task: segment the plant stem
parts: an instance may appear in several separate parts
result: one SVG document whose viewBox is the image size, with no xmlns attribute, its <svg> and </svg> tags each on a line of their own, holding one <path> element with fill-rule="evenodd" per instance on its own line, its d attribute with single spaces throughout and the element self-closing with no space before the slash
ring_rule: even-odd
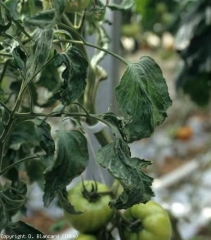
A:
<svg viewBox="0 0 211 240">
<path fill-rule="evenodd" d="M 37 117 L 50 117 L 48 116 L 57 117 L 61 117 L 62 114 L 65 114 L 66 116 L 73 117 L 86 117 L 95 119 L 102 122 L 107 125 L 110 126 L 111 126 L 110 123 L 105 120 L 101 118 L 96 114 L 89 114 L 87 115 L 86 113 L 82 112 L 63 113 L 55 113 L 51 114 L 41 113 L 22 113 L 16 112 L 15 115 L 18 118 L 27 118 L 29 119 Z"/>
<path fill-rule="evenodd" d="M 23 162 L 34 159 L 38 159 L 40 157 L 36 156 L 30 156 L 32 157 L 27 157 L 20 160 L 12 164 L 1 171 L 0 170 L 0 175 L 4 174 L 4 173 L 12 168 L 17 165 L 18 165 Z"/>
<path fill-rule="evenodd" d="M 13 58 L 12 57 L 12 55 L 10 54 L 4 53 L 0 53 L 0 56 L 9 57 Z"/>
<path fill-rule="evenodd" d="M 102 48 L 98 46 L 85 41 L 82 37 L 81 40 L 82 41 L 70 40 L 63 40 L 65 39 L 57 40 L 52 41 L 56 43 L 60 42 L 71 43 L 82 45 L 84 45 L 97 49 L 101 51 L 103 51 L 108 54 L 116 58 L 122 62 L 127 65 L 129 64 L 129 61 L 128 61 L 120 56 L 114 53 L 109 51 L 109 50 Z"/>
<path fill-rule="evenodd" d="M 112 56 L 118 59 L 122 62 L 127 65 L 129 64 L 129 61 L 128 61 L 120 56 L 114 53 L 109 51 L 109 50 L 102 48 L 96 45 L 90 44 L 92 43 L 85 42 L 84 44 L 87 46 L 98 49 L 99 50 L 103 51 Z"/>
<path fill-rule="evenodd" d="M 88 55 L 84 46 L 85 46 L 85 40 L 80 33 L 76 30 L 74 28 L 72 24 L 69 20 L 65 14 L 62 17 L 62 19 L 67 25 L 60 23 L 57 25 L 69 31 L 75 35 L 76 40 L 74 40 L 76 44 L 77 43 L 78 43 L 80 47 L 80 49 L 83 53 L 86 58 L 88 59 Z M 104 146 L 111 142 L 111 140 L 106 131 L 104 129 L 99 132 L 94 134 L 101 146 Z M 92 124 L 90 125 L 96 124 L 96 119 L 92 118 L 87 118 L 87 123 Z M 89 62 L 90 68 L 89 74 L 93 75 L 93 77 L 95 77 L 93 71 L 91 64 Z M 94 111 L 90 111 L 91 109 L 85 107 L 88 112 L 96 113 L 95 112 L 95 107 L 94 107 Z M 89 97 L 93 99 L 93 95 L 85 96 L 83 97 Z M 94 106 L 95 106 L 95 102 L 91 101 L 93 105 Z M 89 84 L 89 81 L 88 82 Z M 98 84 L 97 85 L 98 87 Z"/>
<path fill-rule="evenodd" d="M 3 79 L 6 72 L 7 67 L 9 63 L 9 60 L 7 60 L 4 65 L 0 78 L 0 84 L 1 84 Z"/>
<path fill-rule="evenodd" d="M 1 105 L 5 108 L 8 113 L 11 113 L 11 111 L 0 99 L 0 105 Z"/>
</svg>

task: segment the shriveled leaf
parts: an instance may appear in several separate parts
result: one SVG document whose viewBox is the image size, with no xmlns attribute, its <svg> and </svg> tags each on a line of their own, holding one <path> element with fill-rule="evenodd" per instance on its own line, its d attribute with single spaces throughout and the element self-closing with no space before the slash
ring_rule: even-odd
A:
<svg viewBox="0 0 211 240">
<path fill-rule="evenodd" d="M 5 230 L 5 234 L 8 235 L 12 235 L 14 236 L 13 240 L 14 239 L 15 240 L 15 238 L 14 234 L 15 235 L 23 235 L 28 238 L 36 240 L 42 238 L 40 237 L 45 238 L 45 236 L 42 232 L 28 224 L 24 223 L 26 222 L 18 221 L 20 222 L 17 222 L 9 224 Z"/>
<path fill-rule="evenodd" d="M 51 135 L 51 127 L 49 123 L 48 124 L 45 120 L 38 118 L 35 121 L 35 126 L 36 132 L 40 141 L 39 143 L 41 148 L 45 151 L 47 155 L 54 155 L 55 149 L 55 144 L 53 139 Z"/>
<path fill-rule="evenodd" d="M 118 104 L 119 107 L 125 119 L 125 133 L 127 137 L 127 142 L 132 142 L 143 138 L 148 137 L 153 133 L 155 127 L 159 125 L 164 121 L 167 116 L 166 110 L 170 107 L 172 102 L 169 96 L 167 86 L 164 78 L 162 74 L 161 70 L 157 64 L 152 58 L 148 57 L 141 57 L 138 63 L 131 63 L 128 67 L 124 73 L 118 86 L 116 87 L 115 92 Z"/>
<path fill-rule="evenodd" d="M 34 16 L 29 18 L 25 18 L 24 20 L 24 24 L 29 27 L 33 27 L 32 26 L 41 28 L 42 29 L 49 29 L 53 27 L 55 23 L 55 11 L 53 10 L 49 10 L 44 12 L 39 13 Z"/>
<path fill-rule="evenodd" d="M 114 208 L 119 209 L 126 209 L 136 204 L 140 203 L 144 203 L 150 200 L 154 195 L 151 187 L 153 179 L 142 172 L 142 169 L 151 164 L 151 162 L 136 158 L 130 158 L 130 151 L 126 143 L 121 139 L 116 138 L 114 142 L 111 143 L 100 149 L 97 153 L 96 160 L 102 167 L 107 169 L 115 179 L 118 179 L 125 191 L 120 195 L 118 199 L 110 202 L 109 205 Z"/>
<path fill-rule="evenodd" d="M 46 62 L 48 58 L 52 43 L 53 34 L 53 30 L 51 29 L 36 29 L 34 32 L 33 36 L 33 40 L 30 51 L 30 55 L 27 61 L 26 66 L 27 71 L 26 76 L 27 81 L 31 80 L 35 75 L 36 74 L 41 70 L 43 66 Z"/>
<path fill-rule="evenodd" d="M 75 210 L 73 204 L 72 206 L 68 199 L 68 194 L 66 190 L 67 189 L 64 189 L 60 191 L 59 190 L 58 195 L 59 201 L 63 209 L 70 214 L 75 215 L 81 214 L 82 213 L 81 211 L 77 211 Z"/>
<path fill-rule="evenodd" d="M 133 0 L 123 0 L 121 4 L 109 4 L 108 7 L 113 10 L 125 10 L 129 9 L 134 5 L 135 1 Z"/>
<path fill-rule="evenodd" d="M 58 192 L 64 189 L 74 178 L 82 173 L 85 169 L 88 163 L 88 158 L 89 158 L 86 138 L 81 132 L 73 130 L 74 131 L 67 131 L 61 126 L 58 132 L 58 151 L 56 159 L 51 169 L 47 170 L 44 175 L 45 181 L 44 197 L 43 198 L 45 206 L 48 206 Z"/>
<path fill-rule="evenodd" d="M 118 138 L 122 138 L 124 139 L 125 137 L 123 131 L 122 119 L 118 118 L 115 114 L 111 112 L 106 112 L 108 113 L 105 113 L 101 115 L 102 119 L 107 121 L 111 130 L 112 134 L 116 137 Z"/>
<path fill-rule="evenodd" d="M 78 99 L 84 91 L 85 90 L 87 74 L 88 66 L 88 62 L 83 54 L 80 50 L 73 46 L 66 52 L 61 54 L 57 54 L 55 59 L 55 63 L 56 67 L 60 67 L 63 63 L 66 67 L 62 74 L 64 81 L 59 91 L 54 94 L 55 97 L 63 103 L 63 105 L 68 105 L 72 102 Z"/>
</svg>

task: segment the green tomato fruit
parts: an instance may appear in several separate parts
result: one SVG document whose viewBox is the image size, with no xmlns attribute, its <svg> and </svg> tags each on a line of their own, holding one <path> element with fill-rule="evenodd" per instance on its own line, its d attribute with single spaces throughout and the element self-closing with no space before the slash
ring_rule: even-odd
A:
<svg viewBox="0 0 211 240">
<path fill-rule="evenodd" d="M 119 181 L 116 179 L 115 179 L 112 185 L 111 189 L 115 198 L 118 198 L 122 193 L 124 189 L 123 188 Z"/>
<path fill-rule="evenodd" d="M 88 8 L 87 17 L 88 21 L 93 21 L 91 22 L 99 21 L 103 21 L 105 18 L 106 10 L 106 6 L 100 1 L 98 1 L 95 5 L 92 3 L 90 3 Z"/>
<path fill-rule="evenodd" d="M 91 0 L 66 0 L 66 5 L 65 10 L 66 12 L 70 12 L 71 13 L 84 11 L 85 9 L 89 4 Z"/>
<path fill-rule="evenodd" d="M 80 232 L 85 233 L 91 233 L 95 232 L 99 230 L 107 224 L 111 219 L 113 215 L 113 210 L 107 205 L 112 199 L 111 195 L 105 194 L 100 194 L 100 193 L 109 191 L 109 188 L 105 185 L 101 183 L 90 180 L 86 180 L 84 183 L 80 182 L 73 188 L 68 192 L 68 198 L 70 202 L 75 208 L 75 209 L 79 211 L 83 211 L 83 213 L 79 215 L 71 215 L 67 213 L 65 214 L 67 218 L 74 228 Z M 84 190 L 83 183 L 85 187 Z"/>
<path fill-rule="evenodd" d="M 169 240 L 171 239 L 172 231 L 171 223 L 168 214 L 158 203 L 151 201 L 150 201 L 145 204 L 138 204 L 133 206 L 125 211 L 124 215 L 129 221 L 133 222 L 137 220 L 140 220 L 140 222 L 130 227 L 128 224 L 124 227 L 123 234 L 126 240 Z"/>
<path fill-rule="evenodd" d="M 81 234 L 75 239 L 80 240 L 97 240 L 97 238 L 93 235 L 85 234 Z"/>
</svg>

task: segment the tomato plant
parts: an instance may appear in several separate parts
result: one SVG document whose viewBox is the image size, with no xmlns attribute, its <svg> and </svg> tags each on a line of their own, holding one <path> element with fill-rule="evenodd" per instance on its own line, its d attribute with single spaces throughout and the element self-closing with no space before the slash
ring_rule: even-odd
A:
<svg viewBox="0 0 211 240">
<path fill-rule="evenodd" d="M 73 226 L 82 232 L 92 232 L 97 239 L 113 239 L 112 230 L 119 227 L 123 217 L 119 210 L 129 209 L 136 204 L 148 202 L 154 195 L 151 187 L 153 179 L 142 171 L 153 162 L 131 156 L 129 144 L 135 141 L 150 137 L 156 127 L 162 124 L 167 116 L 167 110 L 172 105 L 165 79 L 159 66 L 152 57 L 142 56 L 138 62 L 131 62 L 116 53 L 109 50 L 110 37 L 103 26 L 109 22 L 101 21 L 107 9 L 126 11 L 133 6 L 134 0 L 124 1 L 120 4 L 104 3 L 98 0 L 92 1 L 84 0 L 76 1 L 54 0 L 32 1 L 5 0 L 0 2 L 0 119 L 0 233 L 3 229 L 7 235 L 24 234 L 36 239 L 44 234 L 41 231 L 23 222 L 21 216 L 17 219 L 12 216 L 17 212 L 24 214 L 27 206 L 27 192 L 29 185 L 35 182 L 40 185 L 43 192 L 43 203 L 46 208 L 55 200 L 68 216 Z M 81 183 L 68 193 L 67 187 L 72 181 L 86 170 L 90 159 L 88 148 L 90 141 L 87 137 L 85 125 L 92 126 L 101 123 L 107 127 L 94 134 L 99 144 L 99 148 L 96 152 L 95 162 L 106 170 L 114 179 L 118 180 L 122 187 L 120 194 L 110 196 L 111 190 L 101 183 L 87 182 Z M 99 113 L 96 107 L 96 98 L 99 86 L 102 80 L 106 80 L 109 74 L 101 65 L 102 59 L 108 55 L 115 58 L 125 65 L 125 69 L 114 91 L 119 110 L 118 114 L 111 111 Z M 96 11 L 100 16 L 91 20 L 87 17 L 88 11 Z M 87 41 L 86 37 L 88 33 L 94 35 L 95 43 Z M 96 49 L 91 57 L 87 53 L 87 47 Z M 25 177 L 21 177 L 23 172 Z"/>
<path fill-rule="evenodd" d="M 170 240 L 172 232 L 170 220 L 167 212 L 158 204 L 152 201 L 150 201 L 145 204 L 138 204 L 133 206 L 125 211 L 124 216 L 129 220 L 131 224 L 130 225 L 127 221 L 126 226 L 124 224 L 124 231 L 123 229 L 125 239 L 132 240 Z"/>
<path fill-rule="evenodd" d="M 78 211 L 82 211 L 83 213 L 79 215 L 73 215 L 67 214 L 68 219 L 74 228 L 81 232 L 96 232 L 107 224 L 111 220 L 114 211 L 108 205 L 112 198 L 109 194 L 109 188 L 105 185 L 101 183 L 96 182 L 86 180 L 88 181 L 81 182 L 68 192 L 68 199 L 74 206 Z"/>
</svg>

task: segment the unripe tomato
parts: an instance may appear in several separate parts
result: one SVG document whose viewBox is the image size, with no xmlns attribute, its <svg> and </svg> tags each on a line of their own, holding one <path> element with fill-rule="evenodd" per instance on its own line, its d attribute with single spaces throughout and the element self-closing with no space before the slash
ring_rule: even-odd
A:
<svg viewBox="0 0 211 240">
<path fill-rule="evenodd" d="M 89 4 L 91 0 L 66 0 L 66 6 L 65 11 L 68 12 L 72 13 L 75 12 L 80 12 L 85 10 L 85 9 Z"/>
<path fill-rule="evenodd" d="M 124 214 L 127 219 L 133 223 L 138 220 L 140 220 L 139 223 L 129 226 L 128 223 L 123 228 L 123 234 L 125 239 L 128 240 L 169 240 L 171 239 L 172 231 L 170 219 L 167 212 L 157 203 L 154 202 L 154 201 L 150 201 L 145 204 L 137 204 L 126 210 Z"/>
<path fill-rule="evenodd" d="M 83 211 L 82 215 L 72 215 L 65 213 L 67 218 L 74 228 L 83 233 L 91 233 L 95 232 L 99 230 L 107 224 L 111 219 L 113 215 L 113 210 L 107 205 L 113 198 L 108 194 L 102 194 L 109 191 L 110 191 L 108 187 L 101 183 L 90 180 L 86 180 L 84 183 L 80 182 L 73 188 L 68 192 L 68 198 L 70 202 L 75 208 L 75 209 L 79 211 Z M 84 190 L 83 184 L 86 188 Z"/>
<path fill-rule="evenodd" d="M 80 240 L 97 240 L 97 238 L 93 235 L 85 234 L 81 234 L 75 239 Z"/>
<path fill-rule="evenodd" d="M 89 4 L 88 12 L 87 13 L 87 17 L 88 21 L 103 21 L 105 17 L 106 11 L 106 6 L 100 1 L 99 0 L 96 4 L 90 3 L 92 4 Z"/>
</svg>

